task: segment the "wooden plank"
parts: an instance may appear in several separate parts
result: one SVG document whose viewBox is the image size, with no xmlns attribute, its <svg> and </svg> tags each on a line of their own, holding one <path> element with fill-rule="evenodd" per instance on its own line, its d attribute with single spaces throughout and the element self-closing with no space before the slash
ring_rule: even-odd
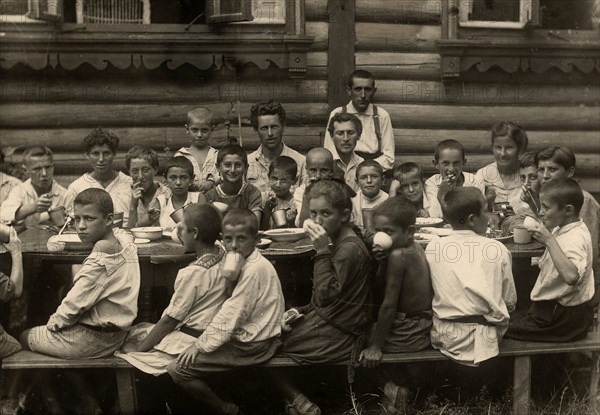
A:
<svg viewBox="0 0 600 415">
<path fill-rule="evenodd" d="M 327 51 L 328 45 L 328 22 L 306 22 L 306 35 L 313 37 L 313 42 L 310 46 L 309 51 Z"/>
<path fill-rule="evenodd" d="M 355 56 L 357 69 L 363 69 L 372 72 L 377 79 L 410 79 L 437 80 L 441 79 L 441 60 L 439 54 L 429 53 L 394 53 L 372 52 L 358 51 Z"/>
<path fill-rule="evenodd" d="M 441 37 L 440 27 L 432 25 L 418 25 L 387 23 L 377 23 L 357 22 L 355 26 L 356 30 L 356 51 L 363 51 L 409 52 L 437 52 L 435 41 Z"/>
<path fill-rule="evenodd" d="M 513 391 L 513 414 L 529 415 L 531 384 L 531 361 L 529 356 L 518 356 L 514 358 Z"/>
<path fill-rule="evenodd" d="M 332 109 L 347 102 L 346 86 L 348 77 L 355 68 L 354 58 L 355 22 L 355 0 L 328 0 L 327 9 L 329 15 L 328 36 L 328 107 Z"/>
<path fill-rule="evenodd" d="M 119 413 L 125 415 L 138 414 L 137 395 L 134 370 L 132 367 L 127 369 L 121 368 L 117 368 L 115 372 L 119 406 Z"/>
<path fill-rule="evenodd" d="M 307 22 L 316 21 L 327 21 L 328 17 L 327 10 L 327 0 L 305 0 L 305 18 Z"/>
<path fill-rule="evenodd" d="M 29 351 L 21 351 L 2 359 L 2 369 L 44 369 L 67 368 L 131 368 L 131 365 L 126 361 L 116 357 L 112 357 L 93 359 L 79 359 L 67 360 L 49 356 Z"/>
<path fill-rule="evenodd" d="M 371 21 L 408 23 L 439 24 L 441 16 L 441 5 L 439 0 L 356 0 L 356 15 L 357 21 Z"/>
</svg>

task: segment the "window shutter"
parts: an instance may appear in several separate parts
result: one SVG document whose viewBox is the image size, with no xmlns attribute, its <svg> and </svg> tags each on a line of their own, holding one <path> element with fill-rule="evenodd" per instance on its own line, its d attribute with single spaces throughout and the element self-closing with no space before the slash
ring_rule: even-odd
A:
<svg viewBox="0 0 600 415">
<path fill-rule="evenodd" d="M 253 20 L 252 11 L 252 0 L 207 0 L 207 23 L 214 23 L 236 22 L 245 21 L 249 21 Z"/>
<path fill-rule="evenodd" d="M 63 14 L 63 4 L 62 0 L 28 0 L 28 10 L 26 17 L 37 20 L 52 21 L 58 21 L 62 20 Z"/>
</svg>

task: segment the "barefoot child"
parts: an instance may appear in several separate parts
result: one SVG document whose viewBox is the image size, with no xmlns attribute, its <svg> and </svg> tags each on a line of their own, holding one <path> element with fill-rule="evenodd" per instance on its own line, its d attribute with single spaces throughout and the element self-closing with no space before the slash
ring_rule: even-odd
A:
<svg viewBox="0 0 600 415">
<path fill-rule="evenodd" d="M 425 191 L 431 204 L 429 211 L 430 217 L 443 218 L 441 205 L 444 195 L 451 189 L 464 186 L 475 187 L 485 194 L 484 182 L 473 174 L 462 171 L 467 161 L 462 144 L 455 140 L 444 140 L 437 144 L 434 155 L 433 163 L 435 167 L 439 172 L 428 179 L 425 183 Z"/>
<path fill-rule="evenodd" d="M 122 230 L 112 228 L 113 214 L 113 205 L 110 195 L 102 189 L 87 189 L 78 194 L 74 202 L 75 227 L 82 242 L 94 245 L 92 252 L 84 261 L 81 269 L 74 278 L 73 285 L 56 311 L 49 319 L 46 326 L 39 326 L 25 331 L 21 336 L 21 343 L 25 349 L 63 358 L 92 358 L 110 356 L 121 346 L 127 335 L 127 330 L 137 315 L 137 301 L 140 283 L 140 273 L 136 247 L 130 234 Z"/>
<path fill-rule="evenodd" d="M 297 164 L 293 158 L 285 156 L 279 156 L 273 160 L 269 167 L 269 180 L 271 191 L 264 205 L 260 228 L 264 230 L 276 228 L 271 216 L 273 211 L 280 210 L 286 210 L 287 225 L 283 227 L 294 227 L 295 218 L 297 213 L 290 187 L 296 182 Z"/>
<path fill-rule="evenodd" d="M 160 211 L 159 223 L 161 227 L 171 229 L 176 226 L 176 222 L 169 216 L 176 210 L 193 203 L 205 202 L 205 198 L 203 194 L 189 191 L 194 176 L 192 163 L 186 157 L 178 156 L 167 161 L 165 168 L 165 175 L 166 183 L 170 191 L 157 196 L 155 202 L 151 205 L 151 209 Z"/>
<path fill-rule="evenodd" d="M 170 195 L 170 189 L 161 183 L 154 180 L 159 167 L 159 163 L 158 154 L 152 149 L 139 146 L 135 146 L 130 149 L 126 155 L 126 167 L 133 181 L 132 192 L 129 216 L 129 225 L 131 228 L 158 225 L 161 211 L 151 206 L 155 203 L 159 195 L 164 195 L 167 199 Z"/>
<path fill-rule="evenodd" d="M 243 182 L 248 166 L 248 161 L 246 153 L 243 148 L 237 145 L 226 145 L 219 150 L 217 161 L 217 167 L 223 182 L 206 193 L 206 198 L 208 202 L 219 202 L 227 204 L 230 208 L 240 208 L 247 209 L 253 212 L 257 219 L 257 226 L 261 223 L 263 205 L 261 192 L 253 184 Z"/>
<path fill-rule="evenodd" d="M 401 195 L 417 208 L 417 217 L 430 217 L 429 211 L 431 204 L 428 196 L 424 190 L 421 167 L 417 163 L 408 162 L 402 164 L 395 168 L 394 175 L 394 179 L 391 184 L 390 189 L 390 197 Z"/>
<path fill-rule="evenodd" d="M 352 216 L 355 224 L 360 228 L 364 227 L 363 220 L 363 209 L 374 209 L 388 199 L 388 194 L 382 190 L 384 177 L 381 165 L 374 160 L 365 160 L 358 165 L 356 172 L 356 179 L 359 189 L 356 196 L 352 198 L 353 210 Z"/>
<path fill-rule="evenodd" d="M 41 223 L 49 223 L 48 210 L 57 207 L 66 207 L 67 190 L 61 186 L 53 179 L 54 171 L 53 153 L 47 146 L 34 146 L 26 149 L 23 154 L 23 166 L 28 177 L 26 181 L 13 188 L 8 197 L 4 202 L 0 211 L 0 219 L 5 222 L 22 223 L 28 228 L 33 227 Z"/>
<path fill-rule="evenodd" d="M 177 385 L 199 400 L 211 414 L 238 414 L 239 410 L 236 404 L 222 400 L 210 387 L 205 378 L 211 374 L 232 370 L 237 367 L 263 364 L 272 357 L 280 344 L 279 337 L 281 331 L 280 320 L 284 310 L 284 300 L 279 279 L 272 264 L 259 253 L 254 244 L 258 241 L 258 225 L 252 212 L 246 209 L 233 209 L 228 212 L 223 220 L 222 230 L 224 246 L 227 250 L 239 253 L 244 260 L 236 285 L 230 298 L 226 300 L 220 310 L 196 341 L 167 367 L 167 371 Z"/>
<path fill-rule="evenodd" d="M 369 280 L 371 256 L 360 237 L 354 232 L 350 220 L 352 206 L 349 194 L 344 184 L 329 180 L 321 180 L 311 186 L 308 193 L 310 216 L 304 226 L 315 248 L 313 292 L 310 304 L 287 311 L 282 320 L 285 330 L 290 331 L 283 336 L 283 354 L 302 364 L 334 363 L 348 360 L 358 338 L 366 329 L 368 321 L 368 301 L 370 293 L 370 284 Z M 306 397 L 292 382 L 289 371 L 282 371 L 276 375 L 277 384 L 289 406 L 303 413 L 312 414 L 320 414 L 319 408 Z M 286 316 L 299 313 L 305 315 L 292 329 L 285 322 Z"/>
<path fill-rule="evenodd" d="M 589 230 L 579 217 L 584 198 L 580 187 L 574 180 L 567 179 L 557 181 L 553 180 L 543 185 L 540 192 L 540 206 L 539 216 L 542 222 L 530 229 L 533 237 L 547 247 L 539 262 L 540 273 L 531 294 L 532 305 L 526 315 L 521 317 L 517 316 L 510 323 L 507 337 L 530 341 L 569 342 L 584 338 L 593 319 L 594 274 L 592 268 L 593 247 Z"/>
<path fill-rule="evenodd" d="M 179 230 L 180 237 L 186 250 L 196 252 L 197 259 L 178 272 L 175 282 L 175 290 L 169 305 L 164 311 L 161 319 L 149 330 L 148 326 L 137 332 L 148 334 L 138 342 L 129 340 L 124 349 L 127 353 L 118 355 L 144 372 L 156 375 L 166 373 L 166 366 L 173 361 L 202 334 L 219 310 L 226 299 L 227 280 L 221 276 L 222 261 L 225 251 L 215 243 L 221 232 L 221 214 L 210 204 L 194 204 L 185 208 L 183 221 Z"/>
<path fill-rule="evenodd" d="M 379 366 L 383 352 L 399 353 L 422 350 L 430 346 L 430 331 L 432 323 L 431 303 L 433 295 L 428 264 L 423 249 L 413 241 L 416 218 L 416 209 L 407 201 L 389 199 L 376 208 L 374 220 L 376 231 L 385 233 L 391 237 L 392 245 L 386 261 L 382 263 L 378 274 L 385 276 L 385 296 L 380 308 L 376 324 L 368 347 L 363 350 L 359 358 L 365 367 L 372 368 Z M 387 368 L 379 375 L 380 385 L 385 394 L 384 405 L 387 411 L 400 410 L 406 405 L 407 390 L 404 383 L 400 388 L 394 383 L 392 375 L 402 371 L 396 366 L 393 370 Z"/>
<path fill-rule="evenodd" d="M 210 137 L 215 127 L 215 121 L 213 113 L 207 108 L 203 107 L 198 107 L 191 110 L 187 113 L 187 123 L 185 126 L 187 135 L 190 136 L 190 147 L 181 147 L 174 156 L 176 157 L 181 156 L 186 157 L 193 164 L 193 184 L 197 191 L 204 193 L 212 188 L 218 183 L 219 177 L 216 168 L 217 149 L 212 147 Z"/>
</svg>

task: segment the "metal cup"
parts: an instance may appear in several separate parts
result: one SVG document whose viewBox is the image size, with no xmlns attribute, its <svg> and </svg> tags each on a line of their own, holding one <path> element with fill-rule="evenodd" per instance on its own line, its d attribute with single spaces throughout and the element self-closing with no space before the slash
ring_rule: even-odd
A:
<svg viewBox="0 0 600 415">
<path fill-rule="evenodd" d="M 518 244 L 526 244 L 531 242 L 531 233 L 524 227 L 518 226 L 513 229 L 513 238 L 515 243 Z"/>
<path fill-rule="evenodd" d="M 280 209 L 273 211 L 271 216 L 275 227 L 278 228 L 284 228 L 288 226 L 287 218 L 286 213 L 287 215 L 287 210 L 285 209 Z"/>
<path fill-rule="evenodd" d="M 214 205 L 213 206 L 219 210 L 222 214 L 226 213 L 229 207 L 230 206 L 225 203 L 224 203 L 216 201 L 211 203 Z"/>
<path fill-rule="evenodd" d="M 10 241 L 10 234 L 11 228 L 8 226 L 4 224 L 0 224 L 0 243 L 9 243 Z"/>
<path fill-rule="evenodd" d="M 184 210 L 185 206 L 183 206 L 173 211 L 170 215 L 171 219 L 176 223 L 180 223 L 181 222 L 184 220 Z"/>
<path fill-rule="evenodd" d="M 226 253 L 224 264 L 223 263 L 222 276 L 224 277 L 229 281 L 237 281 L 239 274 L 244 263 L 244 258 L 240 253 L 231 251 Z"/>
<path fill-rule="evenodd" d="M 124 212 L 117 212 L 113 214 L 113 228 L 123 228 Z"/>
<path fill-rule="evenodd" d="M 65 214 L 66 210 L 64 206 L 60 206 L 48 210 L 48 212 L 50 219 L 54 226 L 61 227 L 65 224 L 66 220 L 66 216 Z"/>
<path fill-rule="evenodd" d="M 362 211 L 362 217 L 363 227 L 366 229 L 373 231 L 374 229 L 374 216 L 375 210 L 371 208 L 363 208 Z"/>
</svg>

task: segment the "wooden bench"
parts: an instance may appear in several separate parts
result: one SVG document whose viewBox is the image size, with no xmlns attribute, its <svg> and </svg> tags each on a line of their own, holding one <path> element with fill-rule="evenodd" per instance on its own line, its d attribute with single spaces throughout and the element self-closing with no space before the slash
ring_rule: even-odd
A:
<svg viewBox="0 0 600 415">
<path fill-rule="evenodd" d="M 513 392 L 513 414 L 525 415 L 529 413 L 531 385 L 531 357 L 535 356 L 576 352 L 592 352 L 591 374 L 589 390 L 591 400 L 596 407 L 600 407 L 600 398 L 598 394 L 598 385 L 600 377 L 600 332 L 588 333 L 587 339 L 569 343 L 542 343 L 517 341 L 506 339 L 501 343 L 500 357 L 514 357 Z M 135 371 L 129 363 L 122 359 L 114 357 L 99 359 L 77 360 L 65 360 L 46 356 L 31 352 L 22 351 L 6 358 L 2 362 L 2 370 L 19 369 L 41 369 L 110 368 L 115 369 L 120 410 L 121 414 L 132 414 L 137 412 L 137 406 L 135 380 Z M 448 358 L 437 350 L 431 349 L 418 352 L 394 354 L 385 354 L 382 359 L 382 364 L 441 361 Z M 277 356 L 261 367 L 279 368 L 300 366 L 288 357 Z"/>
</svg>

